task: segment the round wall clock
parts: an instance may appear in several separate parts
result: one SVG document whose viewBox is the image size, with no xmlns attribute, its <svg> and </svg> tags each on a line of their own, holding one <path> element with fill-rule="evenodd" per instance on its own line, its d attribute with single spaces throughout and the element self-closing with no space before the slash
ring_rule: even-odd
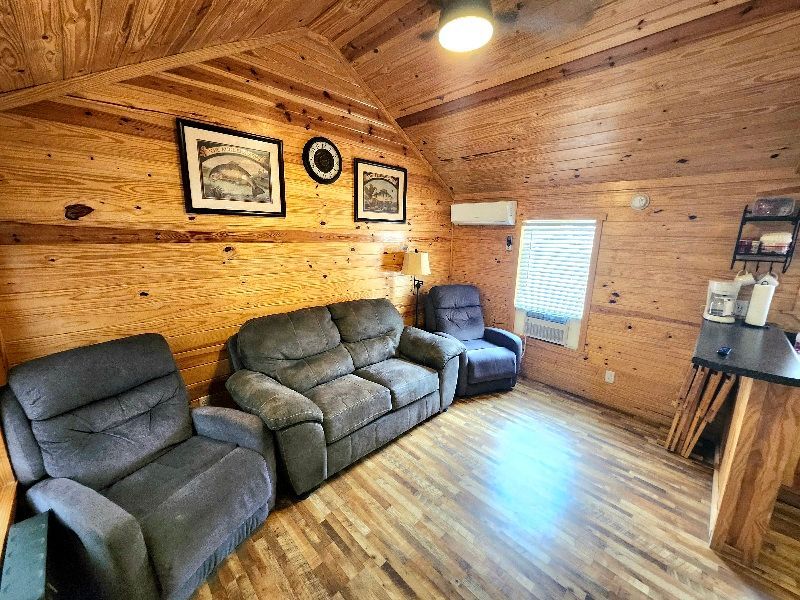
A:
<svg viewBox="0 0 800 600">
<path fill-rule="evenodd" d="M 336 181 L 340 175 L 342 170 L 342 162 L 341 155 L 337 147 L 328 139 L 321 137 L 313 137 L 305 145 L 303 151 L 303 163 L 307 172 L 312 179 L 322 184 L 330 184 Z"/>
</svg>

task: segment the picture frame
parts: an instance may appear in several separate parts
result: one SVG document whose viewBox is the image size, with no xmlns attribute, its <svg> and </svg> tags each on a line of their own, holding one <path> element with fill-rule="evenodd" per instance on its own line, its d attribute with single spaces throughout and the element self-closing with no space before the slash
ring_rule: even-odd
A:
<svg viewBox="0 0 800 600">
<path fill-rule="evenodd" d="M 407 193 L 407 170 L 402 167 L 389 165 L 363 159 L 355 158 L 354 163 L 354 221 L 359 222 L 367 222 L 406 223 Z"/>
<path fill-rule="evenodd" d="M 286 217 L 286 209 L 283 154 L 283 145 L 281 140 L 185 119 L 177 119 L 178 138 L 186 209 L 187 213 L 272 217 Z"/>
</svg>

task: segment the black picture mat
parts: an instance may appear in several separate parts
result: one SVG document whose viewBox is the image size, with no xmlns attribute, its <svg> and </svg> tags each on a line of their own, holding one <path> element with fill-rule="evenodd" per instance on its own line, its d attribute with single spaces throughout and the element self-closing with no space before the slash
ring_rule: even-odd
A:
<svg viewBox="0 0 800 600">
<path fill-rule="evenodd" d="M 285 183 L 284 174 L 283 147 L 282 140 L 276 139 L 200 122 L 177 118 L 177 131 L 180 154 L 181 170 L 186 212 L 193 214 L 213 214 L 264 217 L 286 217 Z M 184 127 L 190 127 L 216 133 L 235 136 L 262 142 L 268 142 L 276 145 L 278 149 L 278 157 L 280 190 L 280 203 L 281 207 L 279 212 L 240 211 L 236 210 L 207 208 L 196 208 L 192 206 L 191 187 Z"/>
<path fill-rule="evenodd" d="M 354 165 L 353 179 L 354 183 L 354 220 L 357 222 L 381 222 L 401 224 L 405 224 L 407 220 L 407 203 L 408 173 L 406 168 L 377 162 L 364 159 L 354 158 Z M 402 172 L 404 175 L 404 181 L 402 197 L 402 220 L 394 219 L 379 219 L 360 217 L 358 215 L 359 189 L 359 175 L 358 168 L 360 164 L 375 166 Z"/>
</svg>

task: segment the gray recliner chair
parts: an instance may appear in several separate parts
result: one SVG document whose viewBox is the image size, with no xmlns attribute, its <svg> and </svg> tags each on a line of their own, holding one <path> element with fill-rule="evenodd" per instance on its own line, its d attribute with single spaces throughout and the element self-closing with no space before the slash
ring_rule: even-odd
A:
<svg viewBox="0 0 800 600">
<path fill-rule="evenodd" d="M 485 326 L 478 287 L 471 285 L 456 284 L 435 286 L 430 289 L 425 300 L 425 310 L 426 330 L 460 341 L 467 349 L 461 356 L 456 396 L 467 396 L 512 389 L 516 383 L 521 366 L 522 340 L 515 334 L 501 329 Z"/>
<path fill-rule="evenodd" d="M 69 580 L 78 587 L 65 593 L 63 597 L 141 600 L 186 600 L 222 560 L 264 521 L 275 500 L 275 459 L 272 439 L 257 417 L 230 408 L 204 407 L 190 411 L 186 389 L 167 343 L 161 335 L 145 334 L 58 353 L 12 367 L 0 401 L 0 414 L 14 472 L 23 489 L 26 507 L 36 513 L 52 511 L 60 544 L 67 547 L 55 557 L 56 562 L 71 561 Z"/>
</svg>

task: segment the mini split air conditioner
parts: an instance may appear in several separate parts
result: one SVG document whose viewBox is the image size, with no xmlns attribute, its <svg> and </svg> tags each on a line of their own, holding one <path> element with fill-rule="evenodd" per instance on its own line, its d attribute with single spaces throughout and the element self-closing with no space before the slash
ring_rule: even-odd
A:
<svg viewBox="0 0 800 600">
<path fill-rule="evenodd" d="M 506 225 L 513 226 L 515 223 L 516 209 L 517 201 L 499 201 L 497 202 L 475 203 L 460 203 L 451 205 L 451 223 L 459 225 Z"/>
</svg>

